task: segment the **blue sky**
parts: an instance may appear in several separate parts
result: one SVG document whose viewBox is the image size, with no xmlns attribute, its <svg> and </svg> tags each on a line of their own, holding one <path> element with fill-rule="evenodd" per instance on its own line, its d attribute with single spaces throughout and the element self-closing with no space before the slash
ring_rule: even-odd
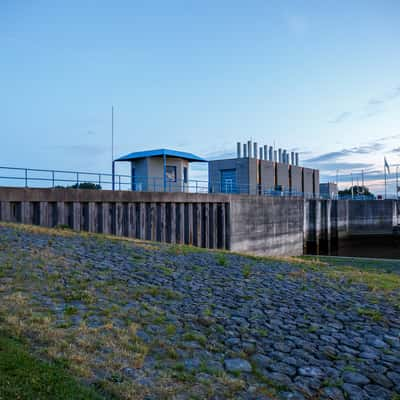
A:
<svg viewBox="0 0 400 400">
<path fill-rule="evenodd" d="M 0 110 L 1 130 L 0 165 L 99 171 L 110 171 L 110 123 L 111 105 L 115 106 L 116 156 L 137 150 L 166 147 L 192 152 L 205 157 L 216 157 L 235 152 L 235 141 L 252 139 L 262 143 L 299 150 L 304 164 L 321 169 L 323 179 L 336 179 L 337 168 L 342 180 L 365 169 L 373 187 L 379 190 L 384 154 L 392 164 L 400 161 L 400 1 L 225 1 L 88 1 L 1 0 L 0 5 Z M 204 177 L 204 170 L 195 167 L 191 177 Z"/>
</svg>

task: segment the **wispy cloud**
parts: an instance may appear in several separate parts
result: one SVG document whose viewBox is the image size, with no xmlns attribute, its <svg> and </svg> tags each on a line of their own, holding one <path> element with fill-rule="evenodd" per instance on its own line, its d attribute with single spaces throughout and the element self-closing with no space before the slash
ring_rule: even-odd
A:
<svg viewBox="0 0 400 400">
<path fill-rule="evenodd" d="M 342 123 L 347 121 L 358 116 L 361 118 L 369 118 L 381 113 L 385 111 L 384 109 L 384 105 L 400 97 L 400 85 L 395 87 L 385 94 L 381 96 L 372 98 L 367 101 L 366 104 L 356 111 L 345 111 L 339 114 L 333 119 L 329 121 L 329 123 L 336 124 Z"/>
<path fill-rule="evenodd" d="M 305 162 L 312 163 L 327 163 L 325 162 L 341 159 L 347 156 L 357 154 L 369 154 L 383 149 L 384 145 L 376 141 L 368 144 L 343 149 L 339 151 L 325 153 L 315 157 L 305 160 Z"/>
<path fill-rule="evenodd" d="M 347 120 L 351 117 L 352 113 L 348 111 L 345 111 L 336 116 L 333 120 L 329 121 L 330 123 L 335 124 L 341 123 Z"/>
</svg>

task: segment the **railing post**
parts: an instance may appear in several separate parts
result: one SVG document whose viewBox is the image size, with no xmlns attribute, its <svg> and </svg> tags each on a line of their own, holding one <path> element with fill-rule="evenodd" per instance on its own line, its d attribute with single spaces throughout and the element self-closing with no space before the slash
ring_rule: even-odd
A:
<svg viewBox="0 0 400 400">
<path fill-rule="evenodd" d="M 79 172 L 76 173 L 77 188 L 79 188 Z"/>
<path fill-rule="evenodd" d="M 27 189 L 28 185 L 28 170 L 29 169 L 25 168 L 25 186 Z"/>
<path fill-rule="evenodd" d="M 55 178 L 54 173 L 55 175 L 54 170 L 52 170 L 52 186 L 54 189 L 55 185 Z"/>
<path fill-rule="evenodd" d="M 121 190 L 121 175 L 118 175 L 119 186 L 119 190 Z"/>
<path fill-rule="evenodd" d="M 99 174 L 99 185 L 101 188 L 101 174 Z"/>
</svg>

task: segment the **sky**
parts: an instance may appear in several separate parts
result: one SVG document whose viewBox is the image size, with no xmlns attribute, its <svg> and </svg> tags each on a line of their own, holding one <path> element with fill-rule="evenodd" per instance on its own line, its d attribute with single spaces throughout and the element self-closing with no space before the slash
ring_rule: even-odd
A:
<svg viewBox="0 0 400 400">
<path fill-rule="evenodd" d="M 0 166 L 109 172 L 111 167 L 111 107 L 114 106 L 115 157 L 135 151 L 164 147 L 191 152 L 209 159 L 234 155 L 237 141 L 252 139 L 260 143 L 299 151 L 302 164 L 321 170 L 322 181 L 338 179 L 342 187 L 361 177 L 361 169 L 371 189 L 382 192 L 383 160 L 385 156 L 390 164 L 400 163 L 400 1 L 367 1 L 226 0 L 112 1 L 93 0 L 58 2 L 47 0 L 0 0 L 0 113 L 1 127 Z M 202 179 L 207 177 L 205 166 L 193 165 L 190 177 Z M 126 172 L 127 165 L 120 165 L 117 172 Z"/>
</svg>

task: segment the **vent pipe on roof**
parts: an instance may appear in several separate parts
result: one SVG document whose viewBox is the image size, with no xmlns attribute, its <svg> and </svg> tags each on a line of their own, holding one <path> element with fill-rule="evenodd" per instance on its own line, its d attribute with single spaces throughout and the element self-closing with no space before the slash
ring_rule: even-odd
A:
<svg viewBox="0 0 400 400">
<path fill-rule="evenodd" d="M 278 162 L 280 162 L 281 164 L 282 160 L 282 150 L 280 147 L 278 150 Z"/>
<path fill-rule="evenodd" d="M 250 141 L 249 140 L 247 144 L 248 152 L 248 158 L 252 158 L 252 142 Z"/>
<path fill-rule="evenodd" d="M 271 145 L 269 148 L 269 161 L 274 161 L 273 156 L 273 148 Z"/>
<path fill-rule="evenodd" d="M 241 158 L 241 143 L 239 142 L 237 142 L 237 158 Z"/>
<path fill-rule="evenodd" d="M 247 158 L 247 145 L 245 142 L 243 145 L 243 157 L 246 158 Z"/>
<path fill-rule="evenodd" d="M 268 160 L 268 146 L 266 145 L 263 146 L 264 150 L 264 160 Z"/>
<path fill-rule="evenodd" d="M 285 165 L 286 163 L 286 151 L 287 150 L 283 149 L 282 157 L 282 161 Z"/>
<path fill-rule="evenodd" d="M 258 157 L 258 143 L 256 142 L 254 142 L 253 147 L 253 156 L 256 160 Z"/>
<path fill-rule="evenodd" d="M 296 166 L 299 166 L 299 154 L 297 151 L 295 154 L 295 162 Z"/>
<path fill-rule="evenodd" d="M 263 158 L 263 147 L 259 147 L 259 159 L 262 160 L 263 160 L 264 156 Z"/>
<path fill-rule="evenodd" d="M 291 164 L 294 165 L 295 165 L 295 154 L 292 150 L 291 155 Z"/>
<path fill-rule="evenodd" d="M 277 150 L 274 150 L 274 154 L 273 152 L 274 156 L 274 160 L 272 161 L 277 162 Z"/>
</svg>

